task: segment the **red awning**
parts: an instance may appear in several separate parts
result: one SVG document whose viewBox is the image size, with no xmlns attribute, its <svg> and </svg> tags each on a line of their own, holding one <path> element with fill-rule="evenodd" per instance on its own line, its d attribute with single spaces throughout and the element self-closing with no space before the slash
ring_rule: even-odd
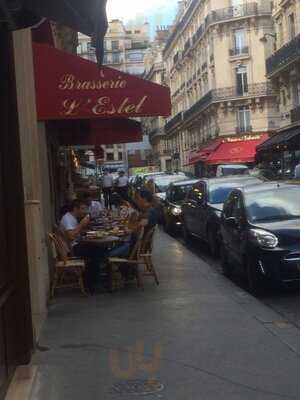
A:
<svg viewBox="0 0 300 400">
<path fill-rule="evenodd" d="M 130 75 L 108 67 L 100 67 L 95 63 L 82 58 L 45 45 L 33 43 L 34 54 L 35 76 L 38 118 L 40 120 L 101 119 L 158 116 L 169 116 L 171 112 L 171 101 L 169 88 Z"/>
<path fill-rule="evenodd" d="M 83 120 L 61 121 L 57 121 L 49 122 L 50 127 L 56 127 L 55 131 L 59 132 L 58 137 L 59 143 L 63 146 L 90 145 L 95 145 L 95 146 L 112 144 L 131 143 L 142 141 L 142 128 L 140 123 L 134 120 L 126 119 L 110 119 L 108 120 L 103 120 L 99 121 L 95 120 Z"/>
<path fill-rule="evenodd" d="M 210 154 L 206 161 L 207 164 L 213 164 L 240 163 L 250 163 L 255 161 L 256 147 L 261 144 L 268 139 L 268 134 L 262 134 L 251 137 L 247 137 L 247 140 L 240 138 L 234 138 L 234 137 L 225 139 L 216 150 Z"/>
<path fill-rule="evenodd" d="M 205 162 L 211 153 L 217 149 L 220 145 L 222 143 L 222 139 L 216 139 L 208 145 L 201 149 L 195 152 L 191 152 L 189 156 L 189 161 L 188 165 L 192 165 L 197 163 L 198 162 Z"/>
<path fill-rule="evenodd" d="M 36 27 L 33 27 L 31 31 L 32 31 L 32 38 L 35 43 L 46 44 L 50 45 L 50 46 L 54 47 L 55 43 L 54 42 L 53 32 L 52 30 L 51 21 L 47 20 L 46 19 L 43 23 Z"/>
</svg>

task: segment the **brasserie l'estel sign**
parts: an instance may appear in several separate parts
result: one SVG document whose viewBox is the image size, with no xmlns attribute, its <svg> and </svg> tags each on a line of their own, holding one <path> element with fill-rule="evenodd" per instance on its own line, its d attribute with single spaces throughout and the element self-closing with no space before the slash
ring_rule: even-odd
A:
<svg viewBox="0 0 300 400">
<path fill-rule="evenodd" d="M 113 118 L 157 116 L 169 116 L 171 111 L 170 91 L 167 87 L 106 67 L 99 68 L 97 64 L 81 58 L 44 45 L 34 44 L 34 61 L 38 119 L 43 120 L 74 119 Z"/>
</svg>

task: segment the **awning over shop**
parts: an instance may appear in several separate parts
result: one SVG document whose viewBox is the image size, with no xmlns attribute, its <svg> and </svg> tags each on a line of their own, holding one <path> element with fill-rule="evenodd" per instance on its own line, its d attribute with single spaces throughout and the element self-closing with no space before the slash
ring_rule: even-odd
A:
<svg viewBox="0 0 300 400">
<path fill-rule="evenodd" d="M 215 151 L 210 154 L 206 161 L 207 164 L 211 164 L 216 165 L 216 164 L 241 163 L 250 163 L 255 161 L 256 151 L 256 147 L 264 142 L 268 139 L 268 134 L 263 134 L 250 137 L 251 136 L 237 138 L 233 137 L 224 139 L 220 145 Z"/>
<path fill-rule="evenodd" d="M 83 120 L 61 121 L 53 121 L 48 123 L 49 127 L 53 129 L 54 127 L 56 132 L 59 132 L 58 137 L 60 145 L 65 146 L 84 146 L 88 145 L 95 146 L 112 144 L 131 143 L 142 141 L 142 131 L 141 124 L 135 120 L 125 119 L 108 119 L 106 120 Z"/>
<path fill-rule="evenodd" d="M 170 88 L 130 75 L 111 68 L 99 66 L 95 63 L 46 45 L 33 43 L 38 120 L 121 118 L 157 116 L 169 116 L 171 112 Z"/>
<path fill-rule="evenodd" d="M 279 151 L 283 149 L 288 149 L 290 146 L 295 149 L 297 141 L 300 148 L 300 126 L 296 127 L 290 128 L 277 133 L 272 136 L 267 140 L 261 144 L 257 147 L 257 152 Z"/>
<path fill-rule="evenodd" d="M 189 156 L 189 161 L 188 165 L 192 165 L 197 163 L 200 162 L 205 162 L 211 153 L 215 151 L 220 145 L 222 143 L 222 139 L 216 139 L 208 145 L 202 148 L 195 152 L 191 152 Z"/>
</svg>

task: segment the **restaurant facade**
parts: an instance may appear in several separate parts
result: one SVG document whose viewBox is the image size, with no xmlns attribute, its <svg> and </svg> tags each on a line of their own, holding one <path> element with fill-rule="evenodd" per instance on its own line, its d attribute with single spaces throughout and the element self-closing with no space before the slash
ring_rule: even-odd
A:
<svg viewBox="0 0 300 400">
<path fill-rule="evenodd" d="M 1 286 L 0 295 L 0 388 L 4 394 L 16 366 L 28 363 L 39 337 L 40 329 L 47 313 L 52 266 L 52 261 L 48 251 L 47 233 L 52 231 L 57 219 L 57 209 L 64 199 L 60 191 L 67 183 L 67 177 L 62 178 L 61 170 L 65 167 L 62 159 L 61 146 L 80 144 L 97 145 L 106 141 L 120 140 L 120 136 L 127 140 L 136 139 L 141 135 L 140 124 L 129 117 L 164 113 L 168 116 L 170 105 L 168 90 L 151 84 L 145 87 L 140 79 L 127 86 L 127 75 L 113 76 L 114 72 L 108 69 L 104 71 L 97 64 L 88 62 L 54 47 L 60 47 L 70 52 L 75 49 L 73 31 L 93 35 L 96 44 L 98 60 L 102 60 L 103 40 L 107 25 L 104 0 L 88 0 L 84 5 L 78 0 L 42 2 L 34 0 L 19 1 L 19 7 L 10 8 L 10 2 L 2 2 L 0 8 L 0 36 L 1 66 L 1 78 L 0 191 Z M 159 96 L 166 105 L 157 104 L 158 111 L 153 108 L 153 96 Z M 73 67 L 84 71 L 82 76 Z"/>
</svg>

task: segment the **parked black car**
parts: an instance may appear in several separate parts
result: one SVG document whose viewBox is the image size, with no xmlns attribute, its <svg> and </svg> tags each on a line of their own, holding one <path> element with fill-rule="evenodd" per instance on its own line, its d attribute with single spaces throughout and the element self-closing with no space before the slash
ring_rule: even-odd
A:
<svg viewBox="0 0 300 400">
<path fill-rule="evenodd" d="M 212 255 L 217 256 L 220 242 L 220 234 L 219 236 L 221 213 L 223 208 L 223 204 L 229 195 L 235 188 L 250 184 L 260 184 L 262 180 L 248 176 L 232 176 L 230 177 L 223 177 L 219 178 L 203 179 L 194 184 L 192 189 L 188 194 L 186 199 L 182 206 L 183 230 L 185 240 L 188 242 L 191 236 L 196 236 L 208 242 L 210 251 Z"/>
<path fill-rule="evenodd" d="M 266 283 L 279 284 L 300 281 L 300 185 L 291 183 L 266 183 L 258 186 L 245 187 L 241 189 L 234 190 L 230 195 L 224 206 L 221 222 L 221 236 L 222 240 L 221 251 L 222 265 L 225 274 L 230 276 L 235 268 L 247 275 L 250 290 L 255 294 L 261 294 Z"/>
<path fill-rule="evenodd" d="M 190 180 L 182 181 L 170 184 L 167 190 L 166 194 L 166 198 L 164 202 L 163 213 L 164 211 L 164 227 L 165 231 L 171 234 L 179 232 L 182 226 L 182 205 L 188 193 L 192 188 L 195 183 L 199 181 L 199 179 L 194 179 Z"/>
</svg>

